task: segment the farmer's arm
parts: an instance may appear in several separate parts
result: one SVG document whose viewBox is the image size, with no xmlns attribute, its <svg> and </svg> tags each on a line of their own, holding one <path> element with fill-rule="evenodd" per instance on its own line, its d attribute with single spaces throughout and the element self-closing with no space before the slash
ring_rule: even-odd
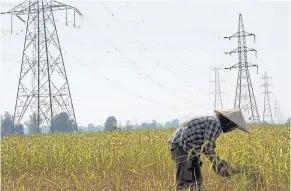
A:
<svg viewBox="0 0 291 191">
<path fill-rule="evenodd" d="M 216 143 L 215 143 L 218 132 L 219 134 L 220 128 L 220 124 L 215 121 L 211 120 L 209 121 L 204 133 L 204 144 L 202 147 L 202 151 L 211 162 L 213 162 L 218 159 L 220 159 L 220 157 L 216 155 L 215 149 L 216 147 Z"/>
<path fill-rule="evenodd" d="M 217 155 L 215 151 L 216 145 L 215 141 L 218 134 L 219 132 L 220 134 L 220 124 L 215 121 L 210 120 L 208 125 L 206 129 L 205 128 L 204 141 L 203 149 L 202 151 L 206 156 L 213 164 L 214 171 L 218 174 L 221 175 L 220 169 L 224 168 L 228 168 L 228 162 L 222 159 Z M 228 176 L 228 174 L 224 174 L 221 176 Z"/>
</svg>

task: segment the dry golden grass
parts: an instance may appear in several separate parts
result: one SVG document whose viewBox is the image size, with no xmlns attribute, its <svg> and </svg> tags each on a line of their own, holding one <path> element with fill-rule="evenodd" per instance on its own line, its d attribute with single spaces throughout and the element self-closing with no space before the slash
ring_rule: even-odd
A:
<svg viewBox="0 0 291 191">
<path fill-rule="evenodd" d="M 6 137 L 1 144 L 1 190 L 93 190 L 97 191 L 106 190 L 129 190 L 136 191 L 163 190 L 168 191 L 174 185 L 175 173 L 175 164 L 171 159 L 167 141 L 174 129 L 164 130 L 139 130 L 120 132 L 86 133 L 18 136 Z M 289 190 L 290 184 L 290 147 L 289 126 L 279 126 L 264 126 L 251 128 L 252 135 L 248 135 L 237 130 L 228 134 L 223 134 L 218 138 L 216 152 L 236 168 L 245 170 L 229 179 L 225 179 L 218 176 L 213 172 L 210 162 L 203 155 L 203 173 L 205 190 L 226 190 L 231 191 L 240 190 L 263 190 L 268 191 Z"/>
</svg>

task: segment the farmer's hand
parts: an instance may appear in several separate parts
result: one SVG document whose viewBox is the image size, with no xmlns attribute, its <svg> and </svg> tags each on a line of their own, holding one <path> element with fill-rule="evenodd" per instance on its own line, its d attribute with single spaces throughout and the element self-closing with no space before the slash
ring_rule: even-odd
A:
<svg viewBox="0 0 291 191">
<path fill-rule="evenodd" d="M 219 164 L 217 164 L 214 162 L 213 166 L 214 170 L 219 176 L 226 177 L 230 177 L 231 175 L 231 168 L 228 163 L 228 162 L 222 159 L 217 163 Z"/>
</svg>

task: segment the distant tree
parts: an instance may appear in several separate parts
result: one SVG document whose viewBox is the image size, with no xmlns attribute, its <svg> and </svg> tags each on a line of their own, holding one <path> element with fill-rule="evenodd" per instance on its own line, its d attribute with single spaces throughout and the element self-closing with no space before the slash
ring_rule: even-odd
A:
<svg viewBox="0 0 291 191">
<path fill-rule="evenodd" d="M 289 117 L 286 122 L 287 124 L 291 124 L 291 117 Z"/>
<path fill-rule="evenodd" d="M 126 122 L 126 129 L 129 129 L 130 121 L 128 119 Z"/>
<path fill-rule="evenodd" d="M 80 128 L 79 127 L 79 132 L 85 132 L 84 129 Z"/>
<path fill-rule="evenodd" d="M 2 125 L 3 123 L 3 115 L 0 115 L 0 120 L 1 132 L 1 136 L 4 136 L 4 130 Z"/>
<path fill-rule="evenodd" d="M 117 130 L 117 121 L 115 117 L 113 116 L 109 116 L 106 121 L 105 124 L 105 128 L 104 130 L 106 131 Z"/>
<path fill-rule="evenodd" d="M 172 122 L 168 121 L 165 123 L 165 127 L 172 127 Z"/>
<path fill-rule="evenodd" d="M 127 120 L 126 123 L 126 129 L 128 130 L 132 130 L 133 129 L 133 125 L 131 125 L 129 120 Z"/>
<path fill-rule="evenodd" d="M 97 125 L 96 127 L 96 131 L 101 131 L 105 128 L 100 125 Z"/>
<path fill-rule="evenodd" d="M 88 131 L 91 132 L 95 131 L 96 130 L 93 124 L 89 124 L 88 127 Z"/>
<path fill-rule="evenodd" d="M 178 119 L 174 119 L 172 122 L 172 127 L 178 127 L 179 125 L 179 120 Z"/>
<path fill-rule="evenodd" d="M 141 126 L 139 127 L 144 128 L 148 128 L 149 126 L 150 125 L 146 122 L 141 123 Z"/>
<path fill-rule="evenodd" d="M 177 119 L 175 119 L 171 121 L 167 121 L 165 124 L 165 127 L 178 127 L 179 125 L 179 120 Z"/>
<path fill-rule="evenodd" d="M 140 126 L 137 122 L 134 126 L 135 130 L 136 129 L 140 128 Z"/>
<path fill-rule="evenodd" d="M 2 123 L 1 121 L 1 135 L 4 136 L 8 135 L 13 134 L 13 116 L 11 115 L 6 111 L 4 114 L 4 118 L 1 119 Z"/>
<path fill-rule="evenodd" d="M 56 132 L 73 132 L 74 130 L 73 122 L 74 121 L 70 120 L 69 116 L 66 112 L 62 112 L 56 117 L 54 123 L 55 121 L 55 128 Z"/>
<path fill-rule="evenodd" d="M 24 126 L 21 124 L 19 124 L 15 126 L 14 133 L 17 134 L 24 134 Z"/>
<path fill-rule="evenodd" d="M 25 124 L 28 128 L 28 132 L 31 133 L 37 133 L 38 131 L 38 118 L 37 113 L 33 113 L 33 114 L 29 116 L 29 121 L 25 122 Z M 40 125 L 41 125 L 43 120 L 42 119 L 40 116 Z"/>
<path fill-rule="evenodd" d="M 151 128 L 157 128 L 157 121 L 155 120 L 154 119 L 150 125 Z"/>
<path fill-rule="evenodd" d="M 42 126 L 40 130 L 42 130 L 39 132 L 43 133 L 47 133 L 51 132 L 50 129 L 50 127 L 48 126 Z"/>
<path fill-rule="evenodd" d="M 162 128 L 163 126 L 163 124 L 159 123 L 157 125 L 158 128 Z"/>
<path fill-rule="evenodd" d="M 141 123 L 140 128 L 157 128 L 158 124 L 156 120 L 154 120 L 150 123 L 145 122 Z"/>
<path fill-rule="evenodd" d="M 73 131 L 74 131 L 78 132 L 79 130 L 78 125 L 72 118 L 70 121 L 71 127 L 72 125 Z"/>
</svg>

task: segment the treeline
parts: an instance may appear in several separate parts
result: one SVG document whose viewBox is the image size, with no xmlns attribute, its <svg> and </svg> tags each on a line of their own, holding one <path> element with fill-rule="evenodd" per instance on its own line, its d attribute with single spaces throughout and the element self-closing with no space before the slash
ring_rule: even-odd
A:
<svg viewBox="0 0 291 191">
<path fill-rule="evenodd" d="M 107 131 L 124 130 L 152 128 L 158 128 L 179 127 L 179 120 L 175 119 L 171 121 L 167 121 L 165 124 L 159 123 L 155 120 L 152 120 L 152 122 L 143 122 L 139 124 L 131 124 L 129 120 L 124 124 L 118 123 L 116 117 L 112 116 L 108 117 L 103 125 L 96 125 L 90 124 L 86 127 L 77 127 L 77 125 L 74 121 L 70 120 L 68 114 L 63 112 L 53 118 L 54 124 L 53 129 L 48 126 L 41 125 L 44 123 L 44 119 L 40 118 L 41 129 L 38 129 L 38 118 L 36 113 L 30 114 L 28 121 L 25 121 L 24 124 L 17 124 L 13 129 L 13 115 L 5 111 L 4 115 L 1 115 L 1 136 L 5 136 L 13 134 L 22 134 L 45 133 L 51 133 L 52 129 L 56 132 L 72 132 L 76 131 L 83 132 L 90 132 Z"/>
<path fill-rule="evenodd" d="M 117 122 L 117 120 L 115 116 L 109 116 L 106 120 L 104 124 L 105 125 L 96 125 L 90 124 L 86 127 L 79 127 L 79 130 L 82 132 L 94 132 L 103 131 L 122 130 L 142 129 L 165 128 L 174 127 L 178 127 L 180 122 L 179 121 L 178 119 L 175 119 L 171 121 L 167 121 L 165 124 L 159 123 L 155 120 L 152 120 L 152 122 L 143 122 L 139 124 L 138 123 L 134 124 L 131 124 L 129 120 L 126 121 L 126 124 L 122 125 L 122 124 Z"/>
<path fill-rule="evenodd" d="M 42 126 L 44 119 L 40 118 L 39 123 L 41 124 L 42 128 L 38 129 L 38 117 L 36 113 L 33 113 L 33 114 L 29 116 L 29 120 L 25 122 L 23 123 L 25 124 L 19 124 L 15 125 L 15 128 L 13 128 L 14 124 L 13 123 L 13 115 L 5 111 L 4 115 L 0 116 L 1 122 L 0 120 L 1 130 L 1 136 L 5 136 L 13 134 L 25 134 L 24 125 L 28 128 L 28 132 L 26 132 L 30 134 L 35 133 L 48 133 L 53 131 L 56 132 L 70 132 L 77 131 L 77 124 L 72 120 L 70 120 L 69 116 L 67 113 L 63 112 L 60 113 L 53 118 L 53 124 L 52 128 L 48 126 Z"/>
</svg>

